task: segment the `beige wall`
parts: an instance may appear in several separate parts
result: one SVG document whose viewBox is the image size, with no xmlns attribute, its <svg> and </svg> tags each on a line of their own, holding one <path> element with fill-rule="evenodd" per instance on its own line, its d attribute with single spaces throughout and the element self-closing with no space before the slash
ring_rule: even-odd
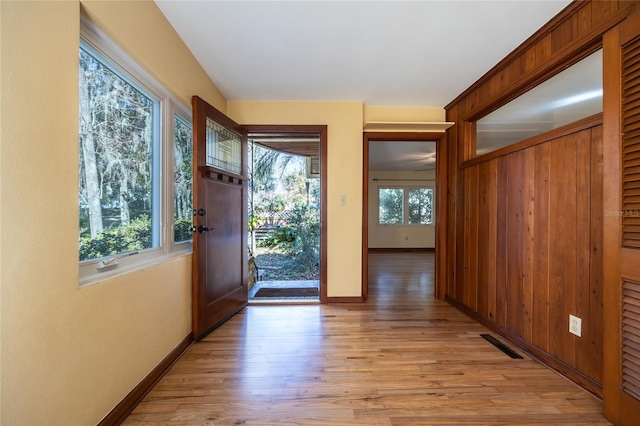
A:
<svg viewBox="0 0 640 426">
<path fill-rule="evenodd" d="M 438 107 L 387 107 L 365 106 L 364 111 L 364 122 L 378 121 L 387 122 L 445 122 L 445 112 L 444 108 Z"/>
<path fill-rule="evenodd" d="M 327 231 L 327 296 L 332 297 L 352 297 L 361 295 L 362 197 L 362 138 L 363 106 L 361 102 L 273 102 L 229 101 L 227 105 L 228 115 L 237 122 L 241 124 L 319 124 L 328 126 L 327 195 Z M 341 195 L 346 195 L 347 205 L 340 205 Z"/>
<path fill-rule="evenodd" d="M 368 248 L 435 248 L 435 226 L 378 226 L 378 187 L 383 186 L 415 186 L 420 183 L 435 187 L 435 170 L 416 172 L 382 171 L 369 171 L 368 206 Z M 379 179 L 378 183 L 372 179 Z M 419 178 L 422 182 L 415 182 Z M 391 180 L 385 182 L 385 178 Z"/>
<path fill-rule="evenodd" d="M 97 423 L 174 348 L 191 330 L 190 282 L 191 256 L 185 256 L 82 289 L 78 287 L 78 194 L 78 62 L 80 7 L 79 1 L 10 2 L 2 0 L 0 13 L 2 78 L 1 83 L 0 219 L 1 323 L 1 425 L 88 425 Z M 131 2 L 92 2 L 83 4 L 89 16 L 124 49 L 187 105 L 192 94 L 197 93 L 224 111 L 227 103 L 151 1 Z"/>
</svg>

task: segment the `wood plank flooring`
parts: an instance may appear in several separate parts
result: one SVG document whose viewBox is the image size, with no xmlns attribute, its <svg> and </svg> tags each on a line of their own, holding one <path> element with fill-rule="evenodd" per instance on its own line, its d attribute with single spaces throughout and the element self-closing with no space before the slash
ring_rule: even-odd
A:
<svg viewBox="0 0 640 426">
<path fill-rule="evenodd" d="M 369 300 L 364 304 L 269 306 L 250 306 L 191 348 L 125 421 L 126 425 L 174 424 L 189 425 L 496 425 L 607 425 L 599 400 L 576 385 L 521 353 L 525 359 L 512 359 L 479 336 L 489 331 L 447 304 L 433 299 L 433 253 L 376 253 L 369 256 Z"/>
</svg>

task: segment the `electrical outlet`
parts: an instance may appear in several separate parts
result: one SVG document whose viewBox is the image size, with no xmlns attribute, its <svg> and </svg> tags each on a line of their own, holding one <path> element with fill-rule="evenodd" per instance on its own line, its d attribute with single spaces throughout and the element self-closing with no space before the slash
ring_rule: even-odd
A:
<svg viewBox="0 0 640 426">
<path fill-rule="evenodd" d="M 569 315 L 569 332 L 579 337 L 581 337 L 581 318 L 571 315 Z"/>
</svg>

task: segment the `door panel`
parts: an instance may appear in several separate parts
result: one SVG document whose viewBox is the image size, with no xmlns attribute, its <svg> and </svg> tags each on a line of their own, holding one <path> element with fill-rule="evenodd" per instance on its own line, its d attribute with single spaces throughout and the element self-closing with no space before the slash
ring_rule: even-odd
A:
<svg viewBox="0 0 640 426">
<path fill-rule="evenodd" d="M 217 268 L 209 268 L 207 279 L 208 300 L 215 301 L 229 293 L 242 287 L 242 281 L 241 259 L 238 255 L 242 248 L 241 241 L 233 237 L 242 233 L 242 227 L 240 221 L 242 215 L 235 215 L 217 214 L 209 220 L 209 226 L 213 228 L 209 233 L 207 240 L 207 252 L 216 257 L 216 262 L 229 267 Z M 218 183 L 207 181 L 208 200 L 207 211 L 215 211 L 216 206 L 227 206 L 236 205 L 242 202 L 242 192 L 240 188 Z M 230 267 L 234 265 L 239 267 Z"/>
<path fill-rule="evenodd" d="M 201 338 L 241 309 L 247 304 L 247 217 L 246 132 L 238 125 L 198 97 L 193 97 L 194 134 L 194 188 L 195 230 L 193 242 L 193 331 L 195 338 Z"/>
<path fill-rule="evenodd" d="M 640 411 L 640 124 L 640 11 L 636 11 L 617 27 L 607 33 L 603 41 L 605 70 L 604 79 L 604 123 L 605 127 L 604 164 L 605 175 L 604 188 L 605 211 L 604 234 L 604 348 L 603 371 L 604 397 L 603 402 L 605 415 L 614 423 L 621 426 L 637 424 Z"/>
</svg>

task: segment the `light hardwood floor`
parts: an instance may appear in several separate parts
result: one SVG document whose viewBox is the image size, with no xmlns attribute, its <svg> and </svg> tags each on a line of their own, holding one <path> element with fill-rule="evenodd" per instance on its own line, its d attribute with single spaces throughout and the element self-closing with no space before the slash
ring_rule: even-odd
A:
<svg viewBox="0 0 640 426">
<path fill-rule="evenodd" d="M 274 306 L 250 306 L 191 348 L 127 419 L 125 424 L 256 425 L 270 424 L 289 425 L 540 425 L 609 425 L 602 415 L 601 402 L 589 393 L 523 354 L 525 359 L 511 359 L 479 336 L 488 330 L 447 304 L 433 299 L 433 253 L 376 253 L 369 256 L 370 298 L 365 304 Z"/>
</svg>

